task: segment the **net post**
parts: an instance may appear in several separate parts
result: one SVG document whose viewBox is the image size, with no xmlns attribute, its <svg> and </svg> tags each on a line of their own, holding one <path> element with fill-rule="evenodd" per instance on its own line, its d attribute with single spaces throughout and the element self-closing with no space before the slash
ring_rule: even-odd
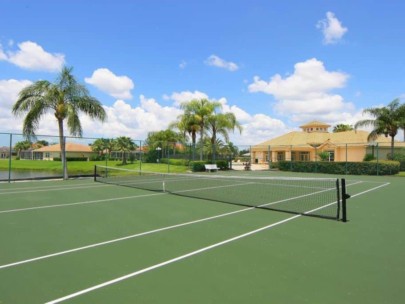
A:
<svg viewBox="0 0 405 304">
<path fill-rule="evenodd" d="M 94 168 L 94 182 L 96 182 L 97 169 L 97 165 L 95 165 Z"/>
<path fill-rule="evenodd" d="M 337 197 L 337 209 L 336 220 L 339 220 L 340 218 L 341 208 L 341 204 L 340 187 L 340 183 L 339 179 L 336 179 L 336 183 Z"/>
<path fill-rule="evenodd" d="M 347 217 L 346 200 L 350 197 L 346 192 L 346 182 L 344 178 L 342 179 L 341 179 L 342 197 L 342 220 L 343 222 L 347 222 Z"/>
</svg>

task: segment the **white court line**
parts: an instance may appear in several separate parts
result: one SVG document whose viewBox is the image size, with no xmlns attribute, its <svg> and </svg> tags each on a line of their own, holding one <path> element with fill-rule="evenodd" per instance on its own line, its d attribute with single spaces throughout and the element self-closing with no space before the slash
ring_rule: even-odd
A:
<svg viewBox="0 0 405 304">
<path fill-rule="evenodd" d="M 30 187 L 26 192 L 25 189 L 10 189 L 4 190 L 0 192 L 0 195 L 16 194 L 25 193 L 34 193 L 39 192 L 56 191 L 65 190 L 80 189 L 84 189 L 101 187 L 109 186 L 105 184 L 101 185 L 98 185 L 82 186 L 81 185 L 68 187 L 43 187 L 37 188 L 33 191 Z M 6 191 L 10 190 L 10 192 Z"/>
<path fill-rule="evenodd" d="M 204 252 L 227 244 L 246 237 L 257 233 L 274 227 L 288 222 L 292 220 L 297 219 L 303 215 L 296 215 L 283 220 L 248 232 L 220 242 L 199 249 L 177 257 L 145 268 L 128 274 L 82 290 L 76 292 L 57 299 L 46 302 L 45 304 L 54 304 L 62 302 L 93 291 L 128 279 L 153 270 L 176 262 Z M 369 192 L 388 185 L 391 183 L 385 183 L 385 184 L 378 186 L 356 194 L 351 196 L 355 197 Z M 327 205 L 312 210 L 305 213 L 310 213 L 329 206 L 336 203 L 336 201 Z"/>
<path fill-rule="evenodd" d="M 163 231 L 185 226 L 198 223 L 223 217 L 231 215 L 238 213 L 249 211 L 255 209 L 255 207 L 249 207 L 244 209 L 217 215 L 197 220 L 178 224 L 161 228 L 132 235 L 127 236 L 102 242 L 88 245 L 81 247 L 71 249 L 46 255 L 25 260 L 19 261 L 4 265 L 0 265 L 0 269 L 7 268 L 15 266 L 40 260 L 62 255 L 79 251 L 101 246 L 134 238 Z M 306 194 L 299 196 L 263 204 L 256 207 L 263 207 L 275 204 L 293 200 L 312 195 L 318 194 L 325 191 L 330 191 L 329 190 L 325 190 L 313 193 Z"/>
<path fill-rule="evenodd" d="M 97 200 L 87 201 L 72 203 L 61 204 L 32 207 L 27 208 L 13 209 L 0 211 L 0 214 L 26 211 L 39 209 L 54 208 L 71 206 L 78 205 L 90 204 L 104 202 L 114 201 L 128 199 L 143 197 L 146 197 L 160 195 L 164 195 L 168 193 L 154 193 L 152 194 L 148 194 L 131 196 L 116 198 L 105 199 Z"/>
</svg>

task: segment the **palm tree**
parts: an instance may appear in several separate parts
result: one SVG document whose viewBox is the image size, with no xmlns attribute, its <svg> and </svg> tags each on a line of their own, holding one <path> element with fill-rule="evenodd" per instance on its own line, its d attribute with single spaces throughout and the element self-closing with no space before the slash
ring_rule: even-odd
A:
<svg viewBox="0 0 405 304">
<path fill-rule="evenodd" d="M 21 157 L 21 152 L 30 149 L 32 144 L 30 141 L 26 140 L 25 141 L 21 141 L 16 143 L 14 146 L 14 150 L 18 151 L 17 152 L 18 157 Z"/>
<path fill-rule="evenodd" d="M 70 133 L 74 136 L 82 136 L 82 129 L 78 114 L 82 112 L 88 115 L 93 119 L 97 119 L 104 122 L 106 118 L 106 113 L 100 102 L 95 98 L 89 95 L 88 90 L 82 85 L 78 83 L 72 74 L 72 67 L 63 67 L 55 83 L 44 80 L 38 81 L 26 87 L 20 91 L 18 99 L 14 105 L 12 111 L 15 116 L 26 114 L 23 124 L 23 134 L 28 138 L 35 136 L 35 132 L 39 125 L 41 119 L 47 112 L 52 112 L 57 120 L 59 131 L 59 138 L 63 168 L 63 175 L 64 179 L 68 179 L 64 134 L 64 121 L 67 120 L 67 126 Z"/>
<path fill-rule="evenodd" d="M 181 108 L 184 110 L 184 114 L 193 120 L 199 126 L 200 138 L 201 149 L 200 150 L 200 160 L 204 159 L 203 158 L 204 132 L 206 131 L 206 126 L 208 122 L 208 118 L 215 113 L 215 110 L 222 107 L 221 103 L 214 101 L 210 101 L 207 99 L 196 99 L 181 104 Z"/>
<path fill-rule="evenodd" d="M 236 127 L 241 134 L 242 130 L 242 126 L 238 122 L 234 114 L 229 112 L 230 113 L 220 113 L 212 115 L 208 118 L 207 130 L 211 133 L 211 144 L 213 152 L 214 160 L 215 158 L 215 154 L 217 138 L 217 134 L 222 135 L 226 143 L 230 142 L 229 141 L 229 136 L 228 131 L 234 131 Z"/>
<path fill-rule="evenodd" d="M 199 131 L 200 127 L 198 123 L 197 117 L 193 114 L 183 114 L 178 116 L 178 120 L 173 122 L 169 125 L 169 129 L 176 129 L 183 135 L 183 139 L 184 143 L 187 143 L 187 136 L 188 134 L 191 138 L 192 146 L 192 158 L 194 161 L 195 157 L 195 150 L 197 134 Z"/>
<path fill-rule="evenodd" d="M 404 126 L 405 114 L 405 109 L 404 105 L 400 105 L 399 99 L 394 99 L 388 106 L 380 108 L 368 108 L 362 111 L 366 114 L 369 114 L 376 119 L 367 119 L 358 121 L 355 125 L 356 130 L 360 127 L 364 127 L 369 126 L 373 127 L 373 129 L 368 136 L 369 141 L 377 139 L 378 136 L 384 134 L 386 137 L 391 136 L 391 158 L 394 154 L 394 138 L 397 134 L 399 129 Z"/>
<path fill-rule="evenodd" d="M 333 131 L 334 133 L 350 131 L 354 130 L 353 126 L 346 124 L 336 124 L 338 125 L 334 126 Z"/>
<path fill-rule="evenodd" d="M 123 136 L 122 136 L 115 139 L 115 146 L 117 150 L 123 152 L 122 164 L 125 165 L 127 164 L 126 159 L 127 161 L 126 155 L 128 152 L 133 151 L 136 147 L 135 143 L 133 142 L 131 138 Z"/>
</svg>

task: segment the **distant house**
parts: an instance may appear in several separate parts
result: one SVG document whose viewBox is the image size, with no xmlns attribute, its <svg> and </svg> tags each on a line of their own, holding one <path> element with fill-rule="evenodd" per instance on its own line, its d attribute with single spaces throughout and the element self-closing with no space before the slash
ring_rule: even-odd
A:
<svg viewBox="0 0 405 304">
<path fill-rule="evenodd" d="M 61 158 L 61 149 L 59 144 L 54 144 L 56 145 L 44 146 L 38 149 L 32 150 L 30 154 L 26 153 L 24 155 L 24 159 L 47 160 L 53 160 L 56 158 Z M 66 152 L 66 158 L 85 158 L 90 159 L 96 153 L 92 151 L 91 146 L 74 143 L 67 143 L 65 148 Z"/>
<path fill-rule="evenodd" d="M 10 154 L 10 148 L 8 147 L 3 146 L 1 147 L 0 148 L 0 159 L 5 159 L 9 158 Z"/>
<path fill-rule="evenodd" d="M 387 159 L 387 154 L 390 153 L 390 137 L 380 136 L 374 142 L 370 143 L 367 139 L 369 132 L 360 130 L 331 133 L 327 131 L 330 125 L 317 121 L 313 121 L 301 126 L 302 131 L 294 131 L 261 143 L 252 147 L 251 156 L 253 162 L 260 163 L 266 163 L 270 160 L 273 162 L 284 160 L 301 161 L 311 161 L 320 160 L 319 153 L 325 151 L 328 155 L 328 161 L 363 161 L 365 154 L 373 154 L 380 159 Z M 405 142 L 396 142 L 394 147 L 398 148 L 405 147 Z M 376 147 L 376 146 L 378 146 L 378 153 Z"/>
</svg>

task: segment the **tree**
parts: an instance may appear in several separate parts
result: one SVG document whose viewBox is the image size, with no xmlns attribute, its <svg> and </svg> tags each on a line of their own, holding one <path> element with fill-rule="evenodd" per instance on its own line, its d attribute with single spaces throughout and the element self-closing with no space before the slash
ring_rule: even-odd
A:
<svg viewBox="0 0 405 304">
<path fill-rule="evenodd" d="M 113 140 L 101 138 L 96 140 L 91 145 L 92 150 L 100 155 L 102 155 L 106 154 L 109 156 L 111 153 L 113 149 L 115 144 Z"/>
<path fill-rule="evenodd" d="M 24 151 L 30 149 L 32 144 L 31 143 L 30 141 L 26 140 L 25 141 L 21 141 L 16 143 L 14 146 L 14 150 L 18 151 L 17 152 L 18 157 L 21 157 L 21 151 Z"/>
<path fill-rule="evenodd" d="M 376 119 L 367 119 L 358 121 L 355 125 L 356 130 L 360 127 L 364 127 L 369 126 L 373 127 L 373 129 L 368 136 L 369 141 L 377 139 L 378 136 L 384 134 L 386 137 L 391 136 L 391 158 L 394 154 L 394 139 L 397 134 L 399 129 L 404 126 L 405 116 L 405 109 L 404 105 L 400 105 L 399 99 L 394 99 L 388 106 L 380 108 L 368 108 L 362 111 L 364 114 L 368 114 L 374 117 Z"/>
<path fill-rule="evenodd" d="M 145 142 L 149 147 L 149 151 L 147 157 L 147 161 L 153 161 L 157 159 L 162 158 L 170 153 L 170 149 L 175 153 L 177 147 L 176 143 L 183 142 L 183 134 L 178 133 L 170 129 L 165 129 L 167 130 L 163 130 L 156 132 L 149 132 L 147 138 Z"/>
<path fill-rule="evenodd" d="M 190 118 L 199 126 L 200 138 L 201 149 L 200 150 L 200 160 L 204 159 L 203 158 L 203 153 L 204 137 L 204 133 L 206 130 L 206 126 L 208 122 L 208 118 L 215 113 L 215 110 L 222 107 L 221 103 L 214 101 L 210 101 L 207 99 L 196 99 L 181 104 L 181 107 L 184 111 L 184 115 Z"/>
<path fill-rule="evenodd" d="M 122 164 L 125 165 L 127 164 L 127 160 L 126 155 L 127 153 L 136 149 L 136 145 L 135 144 L 132 140 L 131 138 L 123 136 L 122 136 L 115 139 L 115 148 L 119 151 L 123 152 Z"/>
<path fill-rule="evenodd" d="M 72 67 L 63 67 L 54 84 L 46 80 L 38 81 L 26 87 L 20 91 L 18 98 L 12 109 L 13 114 L 17 116 L 26 114 L 23 124 L 23 134 L 29 138 L 35 136 L 35 132 L 39 125 L 41 119 L 47 112 L 52 112 L 57 120 L 59 132 L 59 140 L 61 151 L 61 156 L 63 167 L 63 175 L 64 179 L 68 179 L 67 168 L 64 135 L 64 122 L 66 119 L 69 132 L 74 136 L 82 136 L 82 129 L 78 113 L 82 112 L 94 119 L 105 121 L 106 117 L 106 113 L 100 102 L 95 98 L 89 95 L 88 90 L 82 85 L 78 83 L 72 74 Z"/>
<path fill-rule="evenodd" d="M 217 148 L 217 136 L 218 134 L 222 135 L 226 143 L 230 142 L 229 141 L 229 136 L 228 131 L 234 131 L 236 127 L 241 134 L 242 130 L 242 126 L 238 123 L 234 114 L 232 113 L 217 113 L 219 114 L 212 115 L 208 117 L 207 128 L 211 135 L 211 145 L 213 153 L 213 157 L 215 160 L 215 156 Z"/>
<path fill-rule="evenodd" d="M 353 126 L 352 125 L 344 124 L 336 124 L 338 125 L 334 126 L 333 131 L 334 133 L 350 131 L 354 130 Z"/>
</svg>

